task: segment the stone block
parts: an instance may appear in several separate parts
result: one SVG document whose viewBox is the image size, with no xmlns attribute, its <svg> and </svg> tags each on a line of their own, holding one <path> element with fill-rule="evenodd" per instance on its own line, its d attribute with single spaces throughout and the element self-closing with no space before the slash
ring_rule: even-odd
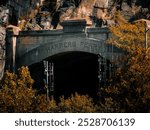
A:
<svg viewBox="0 0 150 130">
<path fill-rule="evenodd" d="M 82 33 L 83 32 L 84 33 L 86 29 L 86 20 L 85 19 L 81 19 L 79 20 L 66 20 L 61 23 L 61 24 L 63 27 L 63 32 L 66 33 Z"/>
</svg>

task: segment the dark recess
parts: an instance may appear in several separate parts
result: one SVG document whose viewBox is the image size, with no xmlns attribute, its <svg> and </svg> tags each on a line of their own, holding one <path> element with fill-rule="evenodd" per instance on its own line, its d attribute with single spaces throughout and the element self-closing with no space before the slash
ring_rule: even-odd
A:
<svg viewBox="0 0 150 130">
<path fill-rule="evenodd" d="M 70 52 L 66 53 L 58 54 L 57 55 L 50 57 L 47 60 L 54 63 L 54 69 L 55 93 L 54 91 L 55 95 L 54 94 L 55 99 L 58 99 L 61 95 L 65 95 L 63 96 L 68 97 L 72 94 L 76 92 L 77 92 L 80 94 L 87 94 L 92 97 L 95 98 L 97 98 L 98 86 L 98 66 L 97 55 L 83 52 Z M 43 80 L 45 76 L 43 73 L 44 71 L 43 64 L 42 62 L 33 65 L 29 67 L 30 69 L 31 75 L 32 77 L 35 81 L 34 87 L 41 91 L 39 92 L 41 93 L 45 92 L 43 85 L 44 86 Z"/>
</svg>

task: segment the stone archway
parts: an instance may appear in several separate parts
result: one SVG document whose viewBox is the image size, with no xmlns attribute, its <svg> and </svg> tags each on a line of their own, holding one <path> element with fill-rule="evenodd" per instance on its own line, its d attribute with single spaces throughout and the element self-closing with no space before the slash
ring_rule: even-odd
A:
<svg viewBox="0 0 150 130">
<path fill-rule="evenodd" d="M 47 60 L 54 63 L 54 95 L 55 99 L 59 99 L 59 96 L 64 95 L 65 97 L 69 97 L 72 94 L 76 92 L 77 92 L 80 94 L 87 94 L 92 97 L 95 98 L 97 98 L 98 86 L 98 58 L 96 54 L 89 53 L 83 52 L 74 51 L 72 52 L 60 53 L 56 55 L 50 57 L 45 60 Z M 34 80 L 39 83 L 35 84 L 37 85 L 35 86 L 40 88 L 39 85 L 44 85 L 42 79 L 44 76 L 43 71 L 44 73 L 43 64 L 42 62 L 30 66 L 31 72 L 32 77 L 36 79 Z"/>
<path fill-rule="evenodd" d="M 107 52 L 108 45 L 102 40 L 98 40 L 86 38 L 82 38 L 82 37 L 80 38 L 66 38 L 58 39 L 55 41 L 49 41 L 49 42 L 34 46 L 30 45 L 30 44 L 26 46 L 25 45 L 23 46 L 21 45 L 17 47 L 18 49 L 16 53 L 18 55 L 17 59 L 17 63 L 18 67 L 22 65 L 30 65 L 41 61 L 47 58 L 48 57 L 59 54 L 60 53 L 65 53 L 71 51 L 81 51 L 81 52 L 97 54 L 101 53 L 101 55 L 109 59 L 111 55 L 111 52 Z"/>
</svg>

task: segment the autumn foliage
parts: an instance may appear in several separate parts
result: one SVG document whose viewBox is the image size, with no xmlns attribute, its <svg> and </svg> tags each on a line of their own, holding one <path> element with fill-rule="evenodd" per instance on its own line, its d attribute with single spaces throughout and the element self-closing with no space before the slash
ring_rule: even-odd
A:
<svg viewBox="0 0 150 130">
<path fill-rule="evenodd" d="M 0 83 L 0 88 L 1 86 L 0 93 L 0 112 L 19 112 L 23 113 L 30 112 L 94 112 L 96 111 L 95 106 L 91 98 L 87 96 L 77 94 L 77 92 L 75 95 L 71 95 L 71 97 L 66 99 L 62 96 L 61 98 L 60 96 L 60 102 L 56 103 L 56 102 L 52 97 L 49 101 L 48 99 L 47 101 L 46 94 L 38 94 L 37 91 L 32 88 L 34 82 L 30 75 L 30 73 L 28 69 L 28 67 L 23 67 L 19 69 L 18 70 L 18 75 L 10 72 L 6 71 L 2 81 Z"/>
<path fill-rule="evenodd" d="M 18 73 L 20 74 L 17 75 L 13 73 L 9 73 L 7 70 L 6 73 L 4 75 L 3 79 L 0 84 L 1 88 L 0 93 L 0 111 L 3 112 L 30 112 L 31 108 L 34 98 L 35 92 L 32 88 L 33 82 L 34 82 L 30 75 L 30 74 L 27 67 L 25 67 L 23 68 L 18 70 Z"/>
<path fill-rule="evenodd" d="M 112 80 L 111 85 L 101 89 L 100 94 L 101 92 L 101 107 L 104 112 L 150 112 L 150 59 L 149 48 L 147 49 L 146 50 L 145 45 L 144 36 L 145 36 L 144 32 L 145 26 L 144 28 L 144 23 L 141 22 L 137 23 L 129 23 L 124 20 L 119 14 L 117 14 L 118 22 L 116 26 L 110 27 L 111 33 L 112 31 L 112 36 L 109 40 L 109 43 L 113 43 L 113 45 L 119 47 L 119 48 L 124 50 L 125 56 L 123 56 L 121 62 L 120 60 L 120 64 L 123 64 L 123 67 L 119 68 L 118 68 L 116 77 Z M 147 41 L 150 43 L 150 40 Z"/>
<path fill-rule="evenodd" d="M 60 113 L 61 112 L 74 112 L 72 113 L 76 112 L 80 113 L 91 112 L 96 112 L 96 107 L 93 102 L 92 98 L 88 97 L 90 96 L 84 95 L 80 95 L 76 93 L 74 94 L 76 95 L 70 95 L 72 96 L 67 99 L 63 99 L 65 98 L 63 97 L 60 98 L 60 103 L 58 105 Z"/>
</svg>

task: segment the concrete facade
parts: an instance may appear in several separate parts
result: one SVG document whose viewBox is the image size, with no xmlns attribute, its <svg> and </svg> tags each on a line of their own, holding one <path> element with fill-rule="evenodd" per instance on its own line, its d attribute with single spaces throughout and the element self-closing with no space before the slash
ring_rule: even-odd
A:
<svg viewBox="0 0 150 130">
<path fill-rule="evenodd" d="M 121 55 L 121 51 L 118 49 L 110 45 L 106 44 L 106 40 L 107 40 L 110 34 L 108 28 L 86 28 L 86 21 L 84 20 L 68 20 L 70 21 L 65 21 L 62 23 L 63 29 L 61 30 L 49 30 L 27 31 L 21 31 L 15 34 L 13 30 L 9 30 L 7 34 L 9 35 L 7 41 L 7 55 L 8 59 L 7 62 L 7 66 L 6 68 L 13 70 L 24 65 L 25 66 L 29 66 L 35 63 L 37 63 L 51 56 L 61 53 L 74 51 L 87 52 L 95 54 L 99 54 L 109 60 L 112 61 L 116 59 Z"/>
</svg>

